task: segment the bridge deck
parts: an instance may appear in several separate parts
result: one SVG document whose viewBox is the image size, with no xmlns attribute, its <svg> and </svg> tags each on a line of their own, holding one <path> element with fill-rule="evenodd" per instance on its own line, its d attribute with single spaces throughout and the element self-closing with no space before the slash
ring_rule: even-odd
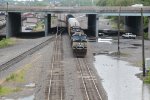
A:
<svg viewBox="0 0 150 100">
<path fill-rule="evenodd" d="M 115 6 L 107 7 L 108 6 L 104 7 L 94 7 L 96 6 L 90 7 L 89 6 L 87 7 L 60 7 L 44 7 L 28 6 L 15 6 L 9 5 L 8 8 L 5 4 L 5 6 L 0 6 L 0 11 L 17 12 L 38 12 L 55 13 L 80 13 L 93 14 L 110 15 L 118 15 L 119 13 L 119 9 L 121 9 L 121 16 L 128 15 L 134 15 L 139 16 L 141 13 L 141 9 L 140 7 L 133 7 L 129 6 L 125 7 L 121 7 L 121 8 L 117 6 L 113 7 Z M 150 6 L 145 6 L 141 8 L 144 10 L 143 11 L 143 15 L 146 16 L 150 16 Z"/>
</svg>

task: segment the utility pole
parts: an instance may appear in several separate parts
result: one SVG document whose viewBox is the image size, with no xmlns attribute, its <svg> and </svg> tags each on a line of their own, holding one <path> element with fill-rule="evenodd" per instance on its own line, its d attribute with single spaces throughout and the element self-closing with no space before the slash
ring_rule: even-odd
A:
<svg viewBox="0 0 150 100">
<path fill-rule="evenodd" d="M 8 12 L 8 1 L 7 3 L 7 14 Z"/>
<path fill-rule="evenodd" d="M 120 55 L 120 15 L 121 7 L 120 5 L 119 12 L 118 25 L 118 55 Z"/>
<path fill-rule="evenodd" d="M 141 7 L 141 27 L 142 41 L 142 62 L 143 72 L 143 76 L 145 76 L 145 56 L 144 43 L 144 38 L 143 25 L 143 9 Z"/>
</svg>

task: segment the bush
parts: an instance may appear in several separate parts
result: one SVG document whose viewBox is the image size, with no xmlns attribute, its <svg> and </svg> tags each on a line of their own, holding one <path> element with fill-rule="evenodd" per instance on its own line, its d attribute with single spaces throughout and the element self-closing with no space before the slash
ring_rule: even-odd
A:
<svg viewBox="0 0 150 100">
<path fill-rule="evenodd" d="M 0 42 L 0 48 L 2 48 L 7 46 L 12 45 L 16 42 L 15 41 L 9 38 L 3 38 Z"/>
<path fill-rule="evenodd" d="M 144 33 L 144 39 L 148 39 L 148 33 L 146 33 L 148 32 Z"/>
<path fill-rule="evenodd" d="M 150 84 L 150 71 L 149 71 L 145 79 L 144 78 L 144 83 L 146 83 Z"/>
</svg>

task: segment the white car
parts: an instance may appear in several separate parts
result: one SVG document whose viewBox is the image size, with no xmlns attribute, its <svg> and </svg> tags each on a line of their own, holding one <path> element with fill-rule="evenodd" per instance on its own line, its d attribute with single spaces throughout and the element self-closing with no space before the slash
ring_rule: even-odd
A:
<svg viewBox="0 0 150 100">
<path fill-rule="evenodd" d="M 131 33 L 126 33 L 121 36 L 124 38 L 131 39 L 135 39 L 136 37 L 137 36 Z"/>
<path fill-rule="evenodd" d="M 130 5 L 133 7 L 143 7 L 143 4 L 133 4 L 135 5 Z"/>
<path fill-rule="evenodd" d="M 98 36 L 104 36 L 104 33 L 98 33 Z"/>
</svg>

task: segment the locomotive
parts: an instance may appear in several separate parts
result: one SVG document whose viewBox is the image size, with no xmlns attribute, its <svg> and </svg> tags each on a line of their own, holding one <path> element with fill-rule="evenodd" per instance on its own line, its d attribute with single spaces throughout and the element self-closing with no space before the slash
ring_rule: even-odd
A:
<svg viewBox="0 0 150 100">
<path fill-rule="evenodd" d="M 75 55 L 75 56 L 80 57 L 84 57 L 86 55 L 87 51 L 87 35 L 85 34 L 81 28 L 80 24 L 76 18 L 72 15 L 67 15 L 66 18 L 67 27 L 68 33 L 71 39 L 71 45 L 73 52 Z"/>
</svg>

